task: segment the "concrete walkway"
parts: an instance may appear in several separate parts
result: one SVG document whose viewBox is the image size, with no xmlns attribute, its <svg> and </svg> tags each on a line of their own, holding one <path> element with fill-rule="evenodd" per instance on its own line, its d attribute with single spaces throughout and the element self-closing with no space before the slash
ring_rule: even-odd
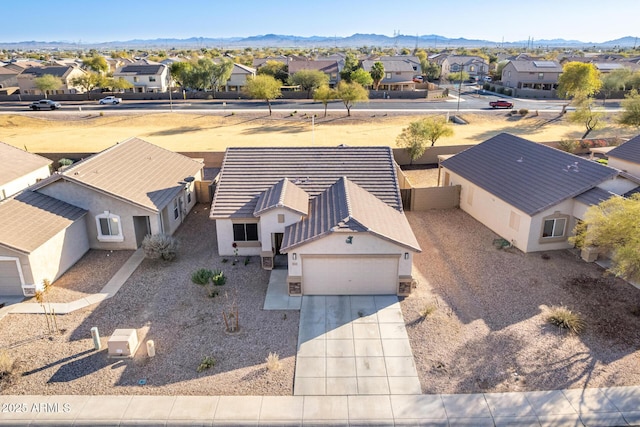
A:
<svg viewBox="0 0 640 427">
<path fill-rule="evenodd" d="M 194 426 L 228 425 L 241 426 L 362 426 L 540 426 L 624 426 L 640 424 L 640 387 L 613 387 L 597 389 L 488 394 L 385 395 L 367 396 L 0 396 L 0 425 L 60 425 L 91 426 L 95 425 Z"/>
<path fill-rule="evenodd" d="M 284 269 L 275 269 L 271 271 L 263 308 L 265 310 L 300 310 L 302 301 L 302 296 L 289 296 L 288 293 L 287 278 L 288 270 Z"/>
<path fill-rule="evenodd" d="M 50 309 L 54 310 L 56 314 L 67 314 L 90 305 L 98 303 L 114 296 L 144 259 L 145 255 L 143 250 L 139 247 L 115 274 L 103 288 L 100 292 L 68 303 L 46 303 L 48 311 Z M 23 302 L 8 306 L 3 308 L 5 315 L 9 313 L 26 314 L 43 314 L 42 306 L 37 303 Z M 0 320 L 4 315 L 0 314 Z"/>
<path fill-rule="evenodd" d="M 398 298 L 394 296 L 304 296 L 302 302 L 294 387 L 294 395 L 409 395 L 422 393 Z"/>
</svg>

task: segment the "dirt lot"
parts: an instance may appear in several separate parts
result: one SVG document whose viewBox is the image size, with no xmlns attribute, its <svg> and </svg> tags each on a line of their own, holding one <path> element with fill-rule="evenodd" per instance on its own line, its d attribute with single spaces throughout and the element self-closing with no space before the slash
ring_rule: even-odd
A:
<svg viewBox="0 0 640 427">
<path fill-rule="evenodd" d="M 640 369 L 637 345 L 640 339 L 640 291 L 620 280 L 603 275 L 603 270 L 594 264 L 586 264 L 570 251 L 551 251 L 543 258 L 540 253 L 524 254 L 515 249 L 499 250 L 492 245 L 496 235 L 460 210 L 408 212 L 407 216 L 424 252 L 414 257 L 414 273 L 420 281 L 416 291 L 401 303 L 424 393 L 463 393 L 544 390 L 570 388 L 640 385 Z M 570 335 L 545 322 L 546 309 L 553 305 L 564 305 L 582 314 L 587 323 L 585 332 L 581 336 Z M 422 322 L 418 313 L 428 304 L 435 306 L 435 311 Z"/>
<path fill-rule="evenodd" d="M 297 311 L 262 311 L 269 273 L 260 268 L 257 258 L 251 258 L 249 265 L 244 265 L 244 258 L 235 266 L 217 256 L 215 225 L 208 217 L 208 206 L 197 205 L 176 235 L 182 243 L 179 259 L 171 263 L 145 260 L 115 296 L 100 304 L 57 318 L 60 327 L 66 329 L 62 335 L 47 336 L 44 315 L 9 315 L 0 321 L 0 348 L 8 349 L 9 356 L 21 358 L 26 375 L 14 386 L 1 391 L 5 394 L 92 394 L 233 395 L 292 395 L 299 316 Z M 52 292 L 52 300 L 71 300 L 94 289 L 99 290 L 125 258 L 119 254 L 107 256 L 108 251 L 92 251 L 56 283 Z M 108 359 L 106 352 L 107 338 L 117 328 L 137 328 L 143 345 L 133 360 Z M 204 288 L 190 282 L 190 274 L 198 268 L 222 268 L 229 280 L 217 298 L 207 298 Z M 238 293 L 240 333 L 226 334 L 222 311 Z M 266 371 L 265 359 L 270 352 L 279 354 L 283 368 L 276 372 Z M 93 351 L 90 328 L 97 325 L 102 337 L 103 351 Z M 211 356 L 217 361 L 213 368 L 200 373 L 195 370 L 205 356 Z M 147 359 L 144 343 L 148 338 L 155 341 L 157 352 L 156 358 Z M 146 385 L 138 385 L 144 378 Z"/>
<path fill-rule="evenodd" d="M 368 114 L 355 112 L 350 119 L 342 112 L 332 112 L 326 118 L 318 117 L 313 128 L 309 116 L 300 114 L 291 116 L 275 111 L 272 117 L 245 113 L 235 115 L 207 114 L 165 113 L 120 115 L 109 111 L 102 117 L 96 114 L 54 112 L 48 115 L 41 113 L 27 113 L 23 115 L 0 115 L 0 141 L 34 152 L 93 152 L 102 150 L 118 142 L 135 136 L 174 151 L 222 151 L 229 146 L 283 146 L 336 145 L 342 143 L 354 146 L 371 145 L 396 146 L 396 138 L 404 127 L 421 115 Z M 584 132 L 580 125 L 568 124 L 565 119 L 544 124 L 558 115 L 553 113 L 542 113 L 538 116 L 511 116 L 502 110 L 483 114 L 466 114 L 462 116 L 469 121 L 469 125 L 454 125 L 455 136 L 440 139 L 436 145 L 476 144 L 502 132 L 508 132 L 538 142 L 559 140 L 565 138 L 579 138 Z M 634 135 L 632 130 L 610 124 L 592 133 L 590 137 L 630 137 Z"/>
</svg>

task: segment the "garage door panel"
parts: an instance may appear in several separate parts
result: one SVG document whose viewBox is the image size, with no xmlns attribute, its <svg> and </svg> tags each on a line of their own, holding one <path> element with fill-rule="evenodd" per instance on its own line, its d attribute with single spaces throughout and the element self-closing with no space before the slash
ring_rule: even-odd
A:
<svg viewBox="0 0 640 427">
<path fill-rule="evenodd" d="M 397 279 L 398 257 L 358 257 L 303 257 L 303 293 L 307 295 L 356 295 L 397 294 Z"/>
<path fill-rule="evenodd" d="M 0 260 L 0 295 L 22 295 L 21 278 L 18 268 L 19 268 L 17 264 L 14 260 Z"/>
</svg>

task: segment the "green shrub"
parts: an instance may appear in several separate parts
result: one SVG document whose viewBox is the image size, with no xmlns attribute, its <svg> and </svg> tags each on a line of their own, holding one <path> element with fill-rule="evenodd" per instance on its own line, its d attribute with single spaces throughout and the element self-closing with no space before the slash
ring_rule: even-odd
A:
<svg viewBox="0 0 640 427">
<path fill-rule="evenodd" d="M 491 86 L 489 83 L 484 83 L 483 85 L 483 89 L 485 90 L 489 90 Z"/>
<path fill-rule="evenodd" d="M 577 140 L 567 139 L 563 139 L 558 142 L 559 149 L 566 152 L 571 153 L 575 153 L 575 152 L 578 148 L 580 145 L 578 141 Z"/>
<path fill-rule="evenodd" d="M 491 85 L 490 87 L 490 91 L 495 92 L 496 89 L 494 85 Z"/>
<path fill-rule="evenodd" d="M 245 266 L 249 264 L 250 262 L 250 257 L 246 257 L 244 261 L 244 264 Z"/>
<path fill-rule="evenodd" d="M 604 165 L 608 165 L 608 159 L 599 158 L 601 159 L 597 159 L 596 162 Z"/>
<path fill-rule="evenodd" d="M 577 313 L 575 313 L 565 306 L 552 306 L 549 310 L 546 318 L 547 322 L 560 328 L 569 330 L 571 333 L 579 334 L 585 329 L 585 323 L 581 316 Z"/>
<path fill-rule="evenodd" d="M 174 237 L 164 234 L 157 234 L 155 235 L 147 235 L 142 242 L 142 247 L 147 257 L 151 259 L 162 259 L 168 261 L 174 260 L 177 256 L 178 242 Z"/>
<path fill-rule="evenodd" d="M 211 279 L 213 285 L 218 286 L 223 286 L 226 282 L 227 278 L 226 277 L 222 271 L 218 269 L 217 269 L 213 271 Z"/>
<path fill-rule="evenodd" d="M 213 276 L 213 272 L 211 270 L 202 268 L 192 273 L 191 277 L 191 281 L 196 284 L 201 285 L 208 285 Z"/>
<path fill-rule="evenodd" d="M 61 167 L 68 166 L 74 163 L 74 161 L 70 159 L 66 158 L 60 158 L 58 162 Z"/>
<path fill-rule="evenodd" d="M 522 116 L 526 116 L 529 112 L 529 110 L 525 108 L 522 108 L 518 110 L 518 113 Z"/>
<path fill-rule="evenodd" d="M 508 96 L 511 96 L 512 94 L 512 89 L 509 88 L 505 88 L 504 90 L 504 94 Z"/>
<path fill-rule="evenodd" d="M 203 372 L 203 371 L 212 368 L 210 367 L 214 367 L 216 362 L 214 358 L 210 356 L 205 356 L 207 357 L 204 357 L 200 364 L 196 369 L 198 373 Z"/>
<path fill-rule="evenodd" d="M 497 93 L 500 94 L 504 94 L 505 89 L 502 87 L 498 87 L 497 89 Z"/>
</svg>

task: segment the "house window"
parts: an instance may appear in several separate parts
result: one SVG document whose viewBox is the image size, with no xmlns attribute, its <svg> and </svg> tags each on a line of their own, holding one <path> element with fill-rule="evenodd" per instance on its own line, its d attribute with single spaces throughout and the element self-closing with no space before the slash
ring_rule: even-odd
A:
<svg viewBox="0 0 640 427">
<path fill-rule="evenodd" d="M 189 190 L 187 193 L 187 204 L 190 204 L 192 199 L 191 193 Z"/>
<path fill-rule="evenodd" d="M 233 226 L 234 241 L 258 241 L 258 223 L 234 223 Z"/>
<path fill-rule="evenodd" d="M 96 222 L 98 234 L 98 241 L 123 241 L 123 238 L 120 217 L 107 211 L 96 216 Z"/>
<path fill-rule="evenodd" d="M 387 79 L 391 79 L 392 75 L 390 72 L 386 72 L 388 73 L 385 73 L 385 78 Z"/>
<path fill-rule="evenodd" d="M 565 235 L 566 222 L 566 218 L 552 218 L 544 220 L 542 238 L 548 238 L 561 237 Z"/>
<path fill-rule="evenodd" d="M 135 77 L 134 75 L 133 80 L 134 83 L 139 82 L 139 77 Z"/>
<path fill-rule="evenodd" d="M 178 219 L 179 215 L 179 208 L 178 201 L 176 198 L 173 203 L 173 205 L 174 219 Z"/>
<path fill-rule="evenodd" d="M 154 76 L 149 76 L 149 82 L 154 82 L 156 81 L 156 77 Z"/>
<path fill-rule="evenodd" d="M 544 80 L 544 73 L 538 73 L 538 80 Z"/>
<path fill-rule="evenodd" d="M 285 215 L 283 214 L 278 214 L 277 219 L 279 224 L 280 223 L 284 223 L 285 221 Z"/>
<path fill-rule="evenodd" d="M 476 71 L 475 70 L 475 65 L 474 67 L 473 65 L 469 67 L 469 71 L 472 72 Z"/>
</svg>

